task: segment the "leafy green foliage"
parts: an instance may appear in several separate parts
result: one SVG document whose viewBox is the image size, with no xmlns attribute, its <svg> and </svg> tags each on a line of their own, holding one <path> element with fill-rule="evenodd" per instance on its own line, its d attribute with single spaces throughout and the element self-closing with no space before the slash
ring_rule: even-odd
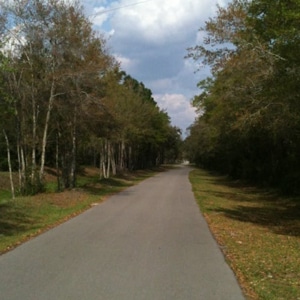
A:
<svg viewBox="0 0 300 300">
<path fill-rule="evenodd" d="M 201 114 L 196 122 L 190 127 L 190 135 L 186 141 L 186 148 L 190 159 L 197 163 L 223 172 L 237 178 L 241 178 L 264 184 L 275 186 L 286 192 L 299 192 L 299 169 L 300 154 L 299 126 L 300 113 L 299 98 L 300 62 L 298 53 L 300 40 L 299 33 L 300 27 L 299 20 L 300 2 L 295 0 L 291 1 L 273 1 L 255 0 L 250 2 L 235 0 L 225 8 L 219 7 L 217 16 L 207 22 L 205 28 L 207 35 L 204 45 L 197 46 L 189 49 L 189 56 L 211 66 L 212 78 L 199 83 L 202 93 L 194 98 L 193 104 Z"/>
<path fill-rule="evenodd" d="M 117 69 L 109 73 L 104 77 L 105 89 L 105 96 L 102 101 L 103 109 L 108 113 L 109 123 L 113 126 L 113 130 L 106 133 L 105 137 L 119 144 L 124 143 L 125 153 L 123 157 L 126 161 L 117 161 L 117 164 L 125 165 L 128 169 L 136 169 L 152 167 L 164 162 L 164 152 L 171 147 L 167 142 L 171 128 L 169 117 L 165 112 L 160 110 L 152 96 L 152 92 L 141 83 L 124 72 Z"/>
<path fill-rule="evenodd" d="M 163 162 L 163 154 L 171 144 L 167 143 L 171 128 L 169 117 L 165 112 L 160 110 L 152 96 L 152 92 L 145 85 L 119 69 L 119 65 L 107 50 L 105 39 L 94 32 L 91 25 L 78 1 L 43 0 L 13 1 L 1 1 L 0 22 L 1 38 L 6 50 L 0 53 L 0 130 L 5 129 L 10 143 L 14 167 L 19 173 L 19 190 L 24 194 L 40 192 L 44 190 L 44 175 L 45 165 L 55 167 L 57 176 L 58 190 L 75 187 L 77 174 L 81 163 L 100 166 L 99 174 L 104 166 L 108 178 L 111 170 L 113 174 L 130 169 L 151 167 Z M 5 151 L 5 144 L 0 143 L 0 165 L 6 164 Z"/>
</svg>

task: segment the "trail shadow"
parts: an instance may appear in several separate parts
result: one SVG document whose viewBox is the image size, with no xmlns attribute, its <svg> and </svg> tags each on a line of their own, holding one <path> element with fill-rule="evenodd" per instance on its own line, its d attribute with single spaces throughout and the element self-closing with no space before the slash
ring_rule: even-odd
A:
<svg viewBox="0 0 300 300">
<path fill-rule="evenodd" d="M 82 188 L 89 193 L 94 195 L 98 195 L 100 196 L 107 193 L 114 192 L 120 189 L 131 186 L 132 185 L 128 182 L 122 180 L 118 180 L 113 178 L 107 178 L 109 179 L 104 179 L 98 180 L 94 182 L 90 182 L 84 185 L 83 186 Z"/>
<path fill-rule="evenodd" d="M 273 232 L 277 234 L 293 236 L 300 236 L 300 222 L 299 218 L 300 212 L 300 206 L 288 207 L 279 207 L 277 208 L 273 206 L 258 207 L 252 207 L 238 206 L 234 209 L 230 209 L 224 208 L 220 209 L 216 209 L 213 211 L 223 213 L 226 217 L 244 222 L 248 222 L 260 225 L 266 227 Z"/>
<path fill-rule="evenodd" d="M 9 203 L 3 203 L 1 204 L 0 205 L 0 235 L 9 236 L 15 235 L 26 231 L 30 228 L 32 227 L 33 220 L 32 219 L 30 215 L 21 210 L 16 208 L 15 204 Z"/>
<path fill-rule="evenodd" d="M 226 200 L 230 200 L 237 203 L 232 207 L 212 207 L 211 211 L 222 213 L 227 217 L 238 221 L 251 223 L 266 227 L 274 233 L 279 234 L 293 236 L 300 236 L 300 197 L 286 197 L 279 195 L 275 191 L 262 189 L 248 185 L 243 182 L 231 180 L 225 177 L 218 176 L 218 177 L 204 179 L 208 182 L 220 187 L 219 191 L 207 189 L 205 192 L 210 194 L 213 196 Z"/>
<path fill-rule="evenodd" d="M 109 179 L 103 179 L 99 182 L 104 186 L 102 187 L 123 187 L 128 186 L 128 183 L 124 182 L 123 181 L 112 178 L 107 178 Z"/>
</svg>

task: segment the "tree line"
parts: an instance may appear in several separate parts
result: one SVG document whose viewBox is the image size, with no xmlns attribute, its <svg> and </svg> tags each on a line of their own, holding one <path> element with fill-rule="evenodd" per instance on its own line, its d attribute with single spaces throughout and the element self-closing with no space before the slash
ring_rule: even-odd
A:
<svg viewBox="0 0 300 300">
<path fill-rule="evenodd" d="M 56 169 L 58 190 L 76 187 L 76 176 L 81 165 L 93 165 L 99 167 L 99 176 L 107 178 L 112 175 L 129 170 L 153 167 L 167 161 L 175 161 L 179 154 L 179 147 L 181 140 L 181 133 L 178 128 L 171 126 L 169 117 L 165 111 L 160 110 L 153 98 L 151 90 L 121 70 L 119 64 L 107 49 L 105 38 L 93 31 L 91 23 L 84 14 L 82 5 L 76 1 L 48 0 L 34 0 L 24 1 L 1 1 L 0 17 L 0 168 L 4 170 L 17 171 L 19 179 L 16 189 L 22 194 L 30 194 L 43 191 L 46 165 Z"/>
<path fill-rule="evenodd" d="M 274 1 L 262 0 L 234 0 L 226 7 L 218 7 L 216 16 L 208 20 L 200 31 L 204 38 L 202 44 L 189 48 L 187 57 L 193 59 L 202 66 L 209 66 L 212 75 L 199 83 L 200 93 L 193 98 L 192 103 L 198 110 L 199 116 L 189 129 L 189 135 L 185 142 L 185 151 L 190 160 L 207 168 L 227 174 L 234 178 L 245 179 L 258 184 L 275 187 L 286 193 L 300 193 L 300 187 L 300 33 L 300 0 L 278 0 Z"/>
</svg>

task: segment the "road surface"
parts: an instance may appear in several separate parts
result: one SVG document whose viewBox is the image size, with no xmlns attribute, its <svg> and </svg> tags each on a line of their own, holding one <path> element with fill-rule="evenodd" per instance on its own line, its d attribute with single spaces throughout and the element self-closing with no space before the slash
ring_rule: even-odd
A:
<svg viewBox="0 0 300 300">
<path fill-rule="evenodd" d="M 226 263 L 201 214 L 193 196 L 188 178 L 189 167 L 180 168 L 159 174 L 110 198 L 102 204 L 93 207 L 79 216 L 37 237 L 0 257 L 0 299 L 7 300 L 160 300 L 238 300 L 244 298 L 233 273 Z"/>
</svg>

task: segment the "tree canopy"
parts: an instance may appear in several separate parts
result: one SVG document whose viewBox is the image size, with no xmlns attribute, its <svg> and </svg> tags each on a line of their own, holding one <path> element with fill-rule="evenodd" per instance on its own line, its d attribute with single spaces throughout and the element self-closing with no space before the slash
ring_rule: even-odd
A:
<svg viewBox="0 0 300 300">
<path fill-rule="evenodd" d="M 223 172 L 237 178 L 247 179 L 257 183 L 275 186 L 286 192 L 299 192 L 300 180 L 300 88 L 300 62 L 298 53 L 300 48 L 300 1 L 234 0 L 226 8 L 218 7 L 217 16 L 207 21 L 205 27 L 200 29 L 206 33 L 204 43 L 188 49 L 188 57 L 210 66 L 212 77 L 199 83 L 201 93 L 194 98 L 192 103 L 201 113 L 196 121 L 190 128 L 190 134 L 186 141 L 186 151 L 191 159 L 198 164 Z"/>
<path fill-rule="evenodd" d="M 99 176 L 108 177 L 124 170 L 150 167 L 163 163 L 170 138 L 177 139 L 180 133 L 172 128 L 168 115 L 158 107 L 152 96 L 152 92 L 143 84 L 121 70 L 118 63 L 107 49 L 105 39 L 94 31 L 90 22 L 84 14 L 82 6 L 76 1 L 46 0 L 35 0 L 23 1 L 1 1 L 0 20 L 1 25 L 0 58 L 0 91 L 1 121 L 0 142 L 1 168 L 8 168 L 6 152 L 11 154 L 10 163 L 19 175 L 19 191 L 24 194 L 42 191 L 44 186 L 45 166 L 55 168 L 58 179 L 58 189 L 71 188 L 76 186 L 76 176 L 80 164 L 93 164 L 99 166 Z"/>
</svg>

